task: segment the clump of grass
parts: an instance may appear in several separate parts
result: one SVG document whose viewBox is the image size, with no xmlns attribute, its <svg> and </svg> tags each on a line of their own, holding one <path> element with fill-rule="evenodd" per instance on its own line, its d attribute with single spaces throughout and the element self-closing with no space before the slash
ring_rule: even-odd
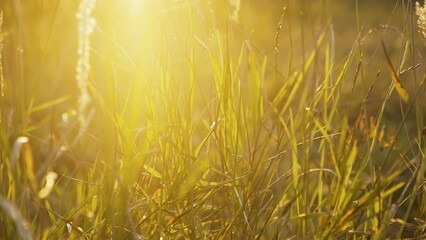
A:
<svg viewBox="0 0 426 240">
<path fill-rule="evenodd" d="M 278 8 L 283 9 L 271 17 L 273 21 L 267 44 L 259 46 L 257 31 L 250 34 L 239 28 L 239 23 L 250 28 L 250 20 L 238 11 L 248 11 L 250 6 L 239 9 L 240 1 L 229 1 L 237 10 L 238 22 L 228 9 L 216 8 L 211 1 L 157 1 L 139 5 L 156 14 L 146 14 L 137 25 L 122 5 L 116 12 L 113 1 L 98 2 L 97 28 L 90 40 L 94 25 L 91 14 L 95 7 L 95 1 L 82 0 L 78 8 L 78 54 L 77 75 L 79 103 L 78 120 L 68 117 L 74 105 L 61 98 L 40 105 L 39 109 L 51 109 L 52 113 L 45 119 L 28 110 L 30 119 L 27 136 L 13 132 L 14 122 L 10 122 L 9 133 L 2 125 L 0 176 L 8 185 L 0 188 L 0 205 L 6 214 L 0 216 L 0 236 L 14 237 L 30 235 L 38 238 L 137 239 L 379 239 L 424 236 L 424 172 L 422 106 L 420 94 L 424 89 L 423 81 L 412 92 L 402 70 L 393 66 L 407 66 L 406 71 L 416 71 L 417 61 L 409 62 L 412 33 L 402 31 L 398 37 L 404 47 L 399 50 L 385 34 L 388 26 L 364 34 L 359 27 L 358 37 L 344 44 L 349 50 L 340 50 L 338 25 L 332 25 L 333 19 L 317 27 L 316 15 L 309 11 L 307 3 L 295 1 Z M 384 54 L 371 54 L 368 49 L 378 47 L 382 40 Z M 85 119 L 89 98 L 94 109 L 90 121 Z M 407 102 L 400 102 L 401 113 L 390 108 L 402 98 Z M 398 96 L 394 97 L 391 92 L 397 83 L 401 83 Z M 377 69 L 387 68 L 391 72 L 378 76 Z M 366 73 L 362 82 L 354 82 L 360 73 Z M 399 51 L 403 56 L 397 64 L 394 56 Z M 379 40 L 373 38 L 376 32 L 383 34 Z M 122 26 L 136 24 L 132 31 Z M 300 18 L 299 8 L 303 9 L 305 18 Z M 376 59 L 378 64 L 363 64 Z M 258 7 L 254 6 L 254 12 L 261 14 Z M 54 112 L 65 109 L 58 117 Z M 14 102 L 6 106 L 14 110 Z"/>
</svg>

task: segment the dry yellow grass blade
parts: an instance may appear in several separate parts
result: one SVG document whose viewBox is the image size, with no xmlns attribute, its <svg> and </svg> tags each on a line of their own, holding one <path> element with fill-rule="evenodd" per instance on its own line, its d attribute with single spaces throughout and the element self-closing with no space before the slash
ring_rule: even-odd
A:
<svg viewBox="0 0 426 240">
<path fill-rule="evenodd" d="M 34 160 L 32 150 L 29 141 L 28 137 L 22 136 L 18 137 L 14 144 L 11 154 L 11 165 L 14 166 L 21 158 L 22 157 L 23 162 L 23 166 L 25 169 L 25 174 L 31 185 L 34 191 L 37 191 L 38 187 L 35 174 L 34 171 Z"/>
<path fill-rule="evenodd" d="M 398 77 L 392 64 L 390 58 L 388 54 L 384 43 L 382 39 L 381 42 L 381 44 L 386 57 L 387 62 L 389 70 L 390 71 L 393 82 L 398 93 L 402 100 L 407 103 L 409 100 L 409 96 L 407 92 L 403 86 L 398 78 Z"/>
<path fill-rule="evenodd" d="M 32 150 L 30 145 L 29 142 L 27 142 L 23 145 L 22 152 L 23 150 L 23 155 L 22 155 L 25 162 L 25 164 L 26 170 L 25 168 L 26 175 L 31 184 L 32 187 L 34 191 L 37 191 L 38 187 L 34 171 L 34 160 Z"/>
</svg>

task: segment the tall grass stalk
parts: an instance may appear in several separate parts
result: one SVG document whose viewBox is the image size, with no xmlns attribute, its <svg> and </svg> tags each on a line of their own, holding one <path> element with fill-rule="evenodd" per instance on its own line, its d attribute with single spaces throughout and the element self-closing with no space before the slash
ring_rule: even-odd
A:
<svg viewBox="0 0 426 240">
<path fill-rule="evenodd" d="M 76 79 L 80 93 L 78 99 L 78 112 L 79 120 L 82 125 L 85 123 L 86 108 L 90 101 L 90 97 L 88 88 L 89 82 L 89 76 L 91 68 L 90 61 L 90 47 L 91 49 L 90 40 L 90 36 L 93 31 L 96 24 L 96 20 L 91 16 L 92 11 L 96 3 L 96 0 L 81 0 L 78 11 L 76 17 L 78 20 L 78 56 L 79 56 L 76 68 Z"/>
<path fill-rule="evenodd" d="M 3 43 L 4 35 L 5 35 L 3 31 L 3 11 L 0 11 L 0 50 L 0 97 L 3 98 L 4 96 L 4 82 L 3 67 L 3 63 L 2 65 L 3 59 L 2 60 L 3 53 Z M 2 110 L 3 108 L 3 103 L 0 107 Z M 1 113 L 0 119 L 3 117 Z M 1 122 L 1 119 L 0 120 Z"/>
</svg>

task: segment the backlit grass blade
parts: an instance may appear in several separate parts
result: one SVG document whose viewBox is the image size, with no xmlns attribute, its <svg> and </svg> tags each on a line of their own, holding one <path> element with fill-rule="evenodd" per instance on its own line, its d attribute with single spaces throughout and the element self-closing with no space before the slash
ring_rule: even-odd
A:
<svg viewBox="0 0 426 240">
<path fill-rule="evenodd" d="M 0 197 L 0 207 L 4 213 L 12 219 L 15 224 L 18 231 L 21 236 L 23 240 L 29 240 L 33 239 L 32 234 L 30 231 L 29 227 L 29 223 L 25 220 L 16 206 L 12 203 L 6 199 L 2 197 Z"/>
<path fill-rule="evenodd" d="M 409 96 L 407 92 L 400 81 L 396 72 L 392 64 L 389 56 L 387 51 L 383 39 L 381 42 L 381 45 L 385 54 L 385 55 L 387 62 L 388 67 L 391 75 L 392 80 L 399 95 L 403 101 L 407 103 L 409 100 Z"/>
</svg>

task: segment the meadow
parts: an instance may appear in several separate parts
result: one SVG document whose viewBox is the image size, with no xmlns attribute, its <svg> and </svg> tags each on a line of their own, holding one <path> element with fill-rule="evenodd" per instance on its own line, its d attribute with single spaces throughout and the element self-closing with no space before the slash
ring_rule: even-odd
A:
<svg viewBox="0 0 426 240">
<path fill-rule="evenodd" d="M 56 0 L 0 1 L 0 239 L 346 239 L 426 239 L 425 118 L 425 83 L 426 12 L 421 2 L 406 0 L 305 0 Z"/>
</svg>

